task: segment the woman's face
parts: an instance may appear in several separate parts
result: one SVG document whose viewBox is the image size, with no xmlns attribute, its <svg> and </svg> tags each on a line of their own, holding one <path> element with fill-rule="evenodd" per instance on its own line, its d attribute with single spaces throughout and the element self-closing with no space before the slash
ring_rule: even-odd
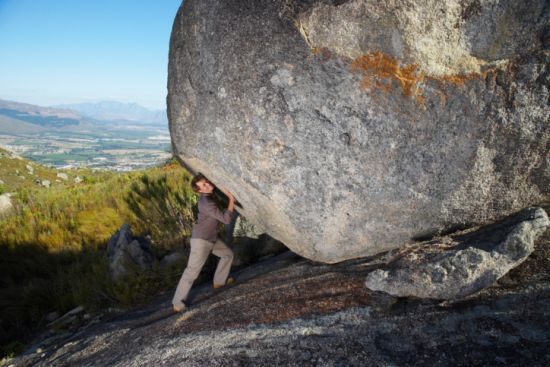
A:
<svg viewBox="0 0 550 367">
<path fill-rule="evenodd" d="M 201 180 L 197 182 L 196 185 L 199 189 L 199 192 L 205 194 L 210 194 L 213 192 L 214 188 L 214 187 L 209 181 L 205 180 Z"/>
</svg>

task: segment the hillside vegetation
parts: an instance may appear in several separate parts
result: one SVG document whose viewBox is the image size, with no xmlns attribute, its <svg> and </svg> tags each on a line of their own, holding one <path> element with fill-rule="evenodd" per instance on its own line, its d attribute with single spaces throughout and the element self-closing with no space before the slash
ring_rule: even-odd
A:
<svg viewBox="0 0 550 367">
<path fill-rule="evenodd" d="M 126 279 L 116 282 L 111 281 L 105 249 L 108 239 L 124 223 L 129 223 L 135 235 L 151 235 L 154 253 L 159 257 L 184 244 L 189 235 L 193 217 L 192 208 L 196 202 L 196 197 L 189 187 L 191 177 L 177 163 L 169 162 L 161 167 L 126 173 L 87 170 L 67 171 L 68 180 L 56 178 L 58 171 L 13 156 L 5 151 L 0 151 L 0 178 L 4 183 L 1 190 L 11 193 L 12 209 L 0 217 L 0 341 L 5 355 L 16 351 L 19 344 L 12 341 L 23 341 L 34 328 L 46 325 L 45 315 L 54 311 L 62 313 L 80 304 L 91 312 L 107 307 L 129 307 L 175 285 L 181 269 L 155 267 L 150 273 L 134 269 Z M 47 188 L 34 182 L 35 177 L 51 180 L 52 185 Z M 27 165 L 32 165 L 34 174 L 28 174 Z M 80 176 L 83 182 L 75 183 L 75 176 Z"/>
<path fill-rule="evenodd" d="M 98 177 L 110 174 L 98 172 L 92 174 L 92 170 L 58 170 L 43 166 L 22 158 L 13 153 L 1 148 L 0 149 L 0 184 L 5 192 L 15 192 L 21 189 L 31 189 L 40 187 L 36 180 L 47 180 L 51 182 L 52 186 L 56 186 L 67 187 L 73 185 L 75 177 Z M 66 181 L 56 176 L 59 172 L 67 174 L 68 180 Z M 27 166 L 31 167 L 32 173 L 28 170 Z"/>
</svg>

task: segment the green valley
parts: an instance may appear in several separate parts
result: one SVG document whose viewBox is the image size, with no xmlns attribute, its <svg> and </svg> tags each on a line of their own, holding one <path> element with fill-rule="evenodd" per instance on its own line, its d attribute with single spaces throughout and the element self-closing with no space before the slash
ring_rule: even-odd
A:
<svg viewBox="0 0 550 367">
<path fill-rule="evenodd" d="M 49 166 L 60 168 L 91 168 L 126 171 L 151 167 L 162 163 L 171 157 L 170 137 L 165 123 L 152 123 L 124 120 L 115 120 L 103 121 L 82 116 L 71 110 L 37 106 L 14 102 L 0 100 L 0 146 L 8 149 L 21 156 Z"/>
</svg>

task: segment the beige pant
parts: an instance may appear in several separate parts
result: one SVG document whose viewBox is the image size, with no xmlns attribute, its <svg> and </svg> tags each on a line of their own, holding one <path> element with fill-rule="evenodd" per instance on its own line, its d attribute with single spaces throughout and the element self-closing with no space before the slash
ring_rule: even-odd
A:
<svg viewBox="0 0 550 367">
<path fill-rule="evenodd" d="M 220 258 L 214 276 L 214 284 L 221 285 L 225 285 L 229 274 L 233 258 L 233 252 L 219 237 L 215 243 L 201 239 L 191 238 L 191 250 L 186 269 L 185 269 L 177 286 L 174 297 L 172 301 L 173 305 L 177 306 L 181 306 L 186 299 L 194 281 L 198 276 L 208 257 L 211 252 Z"/>
</svg>

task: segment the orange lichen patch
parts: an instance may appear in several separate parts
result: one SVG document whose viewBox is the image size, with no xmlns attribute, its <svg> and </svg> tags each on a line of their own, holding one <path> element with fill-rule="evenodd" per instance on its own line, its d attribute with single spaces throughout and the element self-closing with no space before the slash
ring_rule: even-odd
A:
<svg viewBox="0 0 550 367">
<path fill-rule="evenodd" d="M 359 57 L 353 61 L 351 67 L 354 72 L 361 72 L 363 77 L 361 84 L 364 89 L 376 89 L 381 90 L 387 93 L 392 89 L 394 82 L 402 91 L 404 96 L 409 97 L 414 97 L 419 104 L 423 104 L 424 98 L 421 92 L 419 85 L 424 79 L 424 74 L 418 70 L 417 66 L 413 64 L 401 66 L 397 59 L 381 52 L 376 52 Z"/>
<path fill-rule="evenodd" d="M 465 74 L 458 74 L 439 77 L 429 77 L 429 79 L 439 83 L 441 87 L 451 84 L 455 86 L 463 86 L 469 82 L 475 80 L 483 79 L 484 80 L 492 75 L 493 77 L 497 74 L 494 73 L 495 69 L 494 68 L 490 68 L 486 70 L 479 73 L 473 72 Z"/>
<path fill-rule="evenodd" d="M 437 80 L 444 83 L 458 85 L 463 85 L 467 82 L 474 79 L 479 78 L 480 74 L 471 72 L 473 73 L 455 75 L 443 76 L 444 77 L 435 78 L 433 78 Z"/>
<path fill-rule="evenodd" d="M 493 70 L 492 68 L 480 73 L 473 72 L 464 74 L 459 74 L 443 76 L 439 77 L 429 76 L 419 70 L 418 66 L 414 64 L 404 65 L 400 65 L 397 59 L 382 52 L 375 52 L 359 57 L 353 61 L 351 67 L 352 71 L 362 73 L 361 87 L 370 90 L 374 89 L 387 93 L 396 86 L 402 90 L 402 94 L 406 97 L 413 98 L 420 106 L 424 106 L 425 98 L 421 87 L 425 82 L 430 81 L 435 82 L 439 87 L 443 101 L 446 102 L 447 98 L 444 91 L 448 85 L 463 86 L 474 80 L 485 79 Z"/>
<path fill-rule="evenodd" d="M 496 78 L 496 68 L 490 68 L 486 70 L 479 73 L 471 72 L 472 73 L 451 75 L 439 77 L 426 77 L 426 80 L 435 83 L 438 87 L 437 93 L 442 103 L 446 104 L 448 100 L 447 90 L 449 86 L 458 87 L 463 87 L 470 82 L 477 80 L 486 80 L 489 78 Z"/>
</svg>

